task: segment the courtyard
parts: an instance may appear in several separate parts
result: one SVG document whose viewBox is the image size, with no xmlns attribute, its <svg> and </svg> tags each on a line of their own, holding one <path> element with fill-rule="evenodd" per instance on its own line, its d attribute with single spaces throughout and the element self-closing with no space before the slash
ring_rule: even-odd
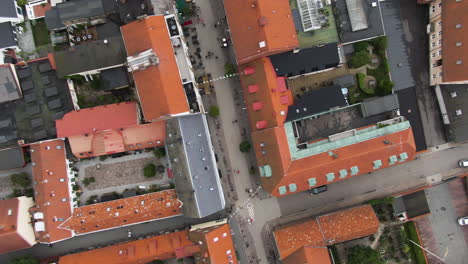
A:
<svg viewBox="0 0 468 264">
<path fill-rule="evenodd" d="M 132 191 L 134 196 L 160 190 L 172 188 L 173 186 L 167 172 L 168 165 L 164 157 L 159 159 L 150 151 L 141 153 L 114 158 L 109 157 L 105 158 L 96 158 L 87 160 L 83 160 L 73 165 L 78 171 L 78 176 L 76 179 L 77 187 L 73 189 L 79 197 L 80 205 L 84 205 L 88 204 L 92 201 L 96 202 L 104 196 L 111 196 L 117 199 L 123 197 L 125 192 Z M 155 171 L 154 176 L 145 176 L 144 169 L 150 164 L 154 165 Z"/>
</svg>

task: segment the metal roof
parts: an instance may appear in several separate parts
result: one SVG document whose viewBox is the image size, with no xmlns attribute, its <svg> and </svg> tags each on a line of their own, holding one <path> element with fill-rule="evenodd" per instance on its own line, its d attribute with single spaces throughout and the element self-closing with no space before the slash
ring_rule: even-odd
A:
<svg viewBox="0 0 468 264">
<path fill-rule="evenodd" d="M 369 100 L 364 100 L 364 101 L 361 105 L 361 109 L 363 116 L 367 118 L 367 117 L 386 112 L 394 110 L 399 109 L 399 107 L 398 96 L 395 94 L 391 94 L 386 96 L 382 97 L 373 98 Z"/>
<path fill-rule="evenodd" d="M 14 72 L 14 68 L 7 64 L 8 65 L 1 65 L 0 68 L 0 103 L 6 102 L 14 100 L 21 98 L 22 95 L 17 80 L 15 79 Z"/>
<path fill-rule="evenodd" d="M 88 18 L 103 16 L 104 14 L 104 10 L 103 5 L 101 0 L 72 0 L 74 1 L 65 2 L 57 4 L 57 8 L 58 8 L 60 19 L 62 23 L 77 20 L 84 20 Z"/>
<path fill-rule="evenodd" d="M 346 2 L 347 7 L 352 29 L 352 31 L 357 31 L 365 29 L 369 28 L 368 27 L 368 23 L 362 0 L 345 0 Z"/>
<path fill-rule="evenodd" d="M 4 149 L 0 150 L 0 171 L 2 171 L 14 169 L 22 167 L 25 163 L 22 148 L 18 147 L 16 147 L 12 148 Z"/>
<path fill-rule="evenodd" d="M 13 27 L 10 22 L 3 22 L 5 23 L 0 23 L 0 36 L 2 36 L 0 39 L 0 48 L 4 48 L 13 47 L 18 45 L 18 43 L 16 39 L 16 35 L 13 31 Z"/>
</svg>

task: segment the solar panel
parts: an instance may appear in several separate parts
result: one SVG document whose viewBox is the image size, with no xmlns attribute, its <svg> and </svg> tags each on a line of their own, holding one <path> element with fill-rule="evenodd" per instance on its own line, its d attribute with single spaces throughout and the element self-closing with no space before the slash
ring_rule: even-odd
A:
<svg viewBox="0 0 468 264">
<path fill-rule="evenodd" d="M 320 15 L 318 10 L 323 6 L 321 0 L 297 0 L 298 7 L 301 18 L 302 23 L 304 32 L 319 29 L 321 28 Z"/>
</svg>

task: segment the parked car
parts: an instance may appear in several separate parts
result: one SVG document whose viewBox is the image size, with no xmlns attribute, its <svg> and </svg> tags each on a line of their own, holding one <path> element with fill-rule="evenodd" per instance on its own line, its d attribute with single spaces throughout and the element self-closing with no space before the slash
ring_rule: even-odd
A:
<svg viewBox="0 0 468 264">
<path fill-rule="evenodd" d="M 460 160 L 458 164 L 459 164 L 459 167 L 468 167 L 468 159 L 464 159 L 466 160 Z"/>
<path fill-rule="evenodd" d="M 458 223 L 461 225 L 468 225 L 468 216 L 464 217 L 458 219 Z"/>
<path fill-rule="evenodd" d="M 313 195 L 317 194 L 327 191 L 327 185 L 322 185 L 324 186 L 320 186 L 309 190 L 308 193 L 311 194 L 315 194 Z"/>
</svg>

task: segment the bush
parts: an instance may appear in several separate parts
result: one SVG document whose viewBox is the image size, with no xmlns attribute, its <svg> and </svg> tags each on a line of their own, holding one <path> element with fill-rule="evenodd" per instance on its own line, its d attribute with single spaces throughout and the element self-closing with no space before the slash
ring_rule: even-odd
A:
<svg viewBox="0 0 468 264">
<path fill-rule="evenodd" d="M 31 256 L 22 256 L 24 257 L 19 257 L 9 261 L 8 263 L 11 264 L 38 264 L 39 262 L 39 261 Z"/>
<path fill-rule="evenodd" d="M 157 147 L 159 148 L 155 148 L 153 151 L 153 155 L 154 153 L 155 157 L 160 158 L 164 157 L 166 154 L 165 148 L 163 147 Z"/>
<path fill-rule="evenodd" d="M 12 174 L 10 177 L 11 182 L 16 186 L 18 187 L 25 188 L 29 186 L 31 182 L 31 181 L 28 174 L 24 172 L 22 173 L 16 174 Z"/>
<path fill-rule="evenodd" d="M 368 50 L 369 44 L 367 41 L 359 41 L 361 42 L 354 43 L 353 48 L 354 46 L 354 50 L 355 52 L 364 51 L 362 50 L 366 51 Z"/>
<path fill-rule="evenodd" d="M 369 247 L 366 247 L 358 245 L 353 247 L 349 249 L 349 252 L 347 257 L 348 259 L 347 263 L 350 264 L 382 264 L 384 263 L 381 258 L 380 253 L 375 250 Z"/>
<path fill-rule="evenodd" d="M 365 82 L 366 75 L 363 73 L 358 73 L 357 76 L 359 89 L 365 94 L 368 95 L 374 95 L 375 93 L 374 89 L 372 89 L 368 88 L 366 83 Z"/>
<path fill-rule="evenodd" d="M 161 190 L 161 189 L 158 185 L 154 184 L 152 185 L 150 185 L 148 191 L 151 192 L 157 192 Z"/>
<path fill-rule="evenodd" d="M 85 77 L 81 75 L 74 75 L 70 76 L 66 76 L 73 81 L 78 85 L 83 85 L 86 81 Z"/>
<path fill-rule="evenodd" d="M 76 192 L 80 190 L 80 186 L 78 184 L 74 184 L 72 188 L 72 190 Z"/>
<path fill-rule="evenodd" d="M 240 143 L 239 147 L 240 151 L 246 153 L 244 152 L 249 152 L 251 148 L 251 144 L 248 141 L 244 141 Z"/>
<path fill-rule="evenodd" d="M 376 205 L 387 204 L 391 204 L 389 205 L 393 204 L 394 200 L 394 197 L 385 197 L 385 198 L 369 200 L 368 203 L 371 205 Z"/>
<path fill-rule="evenodd" d="M 95 201 L 97 201 L 97 197 L 98 199 L 97 195 L 93 195 L 89 197 L 86 203 L 88 205 L 96 203 Z"/>
<path fill-rule="evenodd" d="M 102 161 L 106 160 L 108 157 L 107 155 L 101 155 L 103 156 L 99 156 L 99 160 Z"/>
<path fill-rule="evenodd" d="M 358 68 L 365 65 L 370 63 L 370 58 L 369 53 L 365 50 L 360 50 L 362 51 L 354 52 L 352 56 L 348 62 L 348 65 L 352 68 Z"/>
<path fill-rule="evenodd" d="M 144 176 L 148 178 L 156 176 L 156 166 L 153 164 L 148 164 L 148 165 L 144 167 Z"/>
<path fill-rule="evenodd" d="M 93 76 L 93 80 L 91 80 L 90 85 L 90 87 L 94 90 L 101 90 L 102 84 L 101 80 L 97 75 Z"/>
<path fill-rule="evenodd" d="M 421 264 L 426 264 L 424 253 L 421 248 L 420 248 L 412 243 L 412 242 L 408 241 L 412 253 L 411 254 L 413 258 L 414 263 Z M 421 243 L 418 236 L 415 224 L 412 222 L 408 222 L 404 224 L 404 228 L 407 235 L 408 239 L 413 241 L 418 244 L 421 245 Z"/>
<path fill-rule="evenodd" d="M 226 63 L 224 66 L 226 76 L 227 75 L 229 75 L 237 73 L 237 69 L 235 65 L 230 63 Z"/>
<path fill-rule="evenodd" d="M 214 105 L 212 105 L 209 110 L 209 115 L 214 118 L 218 117 L 220 113 L 219 108 L 218 106 Z"/>
<path fill-rule="evenodd" d="M 392 89 L 394 85 L 387 77 L 386 79 L 380 80 L 376 89 L 377 94 L 380 96 L 384 96 L 388 95 L 392 93 Z"/>
<path fill-rule="evenodd" d="M 93 177 L 86 177 L 82 180 L 82 184 L 86 187 L 90 185 L 91 183 L 95 182 L 95 178 Z"/>
<path fill-rule="evenodd" d="M 374 52 L 382 58 L 386 57 L 385 56 L 385 52 L 387 48 L 388 44 L 387 37 L 385 36 L 384 36 L 371 40 L 371 43 L 374 47 Z"/>
<path fill-rule="evenodd" d="M 16 1 L 18 6 L 22 7 L 26 5 L 28 2 L 27 0 L 18 0 Z"/>
</svg>

